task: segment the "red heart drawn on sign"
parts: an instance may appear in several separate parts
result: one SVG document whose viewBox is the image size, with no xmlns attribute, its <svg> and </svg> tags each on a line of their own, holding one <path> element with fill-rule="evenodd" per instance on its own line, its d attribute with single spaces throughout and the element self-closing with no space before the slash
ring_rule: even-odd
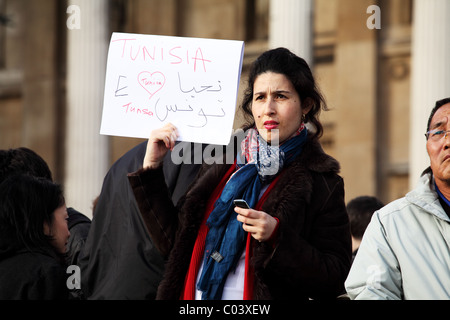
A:
<svg viewBox="0 0 450 320">
<path fill-rule="evenodd" d="M 138 74 L 138 81 L 139 83 L 150 95 L 149 99 L 160 90 L 161 90 L 165 83 L 165 78 L 164 74 L 158 71 L 151 73 L 147 71 L 144 71 Z"/>
</svg>

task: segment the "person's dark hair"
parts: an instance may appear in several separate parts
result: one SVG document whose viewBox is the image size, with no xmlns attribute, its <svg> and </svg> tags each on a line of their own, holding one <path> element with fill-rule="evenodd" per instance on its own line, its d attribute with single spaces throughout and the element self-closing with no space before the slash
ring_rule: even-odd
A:
<svg viewBox="0 0 450 320">
<path fill-rule="evenodd" d="M 50 242 L 52 238 L 44 234 L 44 222 L 51 228 L 53 225 L 54 211 L 65 203 L 63 192 L 61 186 L 45 178 L 39 178 L 28 175 L 22 174 L 20 175 L 12 175 L 0 183 L 0 231 L 2 239 L 6 239 L 17 248 L 26 248 L 32 251 L 42 248 L 53 248 Z"/>
<path fill-rule="evenodd" d="M 323 126 L 319 120 L 319 116 L 321 109 L 328 110 L 324 99 L 317 86 L 312 73 L 306 61 L 285 48 L 276 48 L 263 53 L 253 62 L 248 79 L 248 85 L 245 91 L 241 106 L 244 116 L 247 121 L 246 128 L 254 126 L 254 121 L 252 113 L 253 88 L 256 78 L 261 74 L 268 72 L 272 72 L 285 75 L 292 83 L 300 97 L 301 102 L 303 106 L 311 105 L 311 109 L 306 116 L 304 123 L 311 122 L 315 128 L 314 136 L 320 138 L 323 133 Z"/>
<path fill-rule="evenodd" d="M 446 98 L 436 101 L 435 106 L 432 110 L 428 119 L 426 132 L 428 132 L 430 130 L 430 126 L 432 118 L 439 108 L 446 104 L 450 103 L 450 97 L 448 98 Z"/>
<path fill-rule="evenodd" d="M 8 176 L 16 174 L 26 174 L 47 179 L 52 180 L 52 174 L 45 160 L 32 150 L 24 147 L 5 150 L 0 150 L 0 182 L 6 179 Z"/>
<path fill-rule="evenodd" d="M 361 239 L 371 219 L 374 212 L 379 209 L 385 205 L 377 198 L 372 196 L 360 196 L 351 200 L 347 205 L 347 210 L 349 217 L 351 233 L 354 238 Z"/>
</svg>

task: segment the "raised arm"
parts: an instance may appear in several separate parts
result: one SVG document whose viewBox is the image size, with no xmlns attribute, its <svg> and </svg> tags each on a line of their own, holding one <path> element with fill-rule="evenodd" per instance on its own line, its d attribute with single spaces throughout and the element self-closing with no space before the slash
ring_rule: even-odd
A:
<svg viewBox="0 0 450 320">
<path fill-rule="evenodd" d="M 152 131 L 147 144 L 146 152 L 143 163 L 143 168 L 133 173 L 128 174 L 128 178 L 144 221 L 151 238 L 155 245 L 163 256 L 167 256 L 172 248 L 177 226 L 177 213 L 172 201 L 169 190 L 166 184 L 162 167 L 163 160 L 168 151 L 173 149 L 178 135 L 176 127 L 169 123 L 163 127 Z"/>
</svg>

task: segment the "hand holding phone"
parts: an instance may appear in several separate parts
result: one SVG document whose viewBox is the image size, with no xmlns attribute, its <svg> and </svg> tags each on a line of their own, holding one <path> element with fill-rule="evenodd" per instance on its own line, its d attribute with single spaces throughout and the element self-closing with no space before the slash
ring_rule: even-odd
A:
<svg viewBox="0 0 450 320">
<path fill-rule="evenodd" d="M 250 207 L 246 201 L 242 199 L 235 199 L 234 201 L 234 205 L 238 207 L 246 209 L 250 209 Z"/>
<path fill-rule="evenodd" d="M 246 201 L 242 199 L 236 199 L 232 202 L 234 202 L 235 206 L 246 209 L 250 209 L 250 207 Z"/>
<path fill-rule="evenodd" d="M 246 212 L 238 213 L 237 220 L 243 223 L 243 229 L 252 235 L 252 237 L 260 242 L 268 240 L 276 229 L 279 220 L 262 211 L 252 210 Z M 233 201 L 236 207 L 247 209 L 251 209 L 245 200 L 241 199 L 235 199 Z"/>
</svg>

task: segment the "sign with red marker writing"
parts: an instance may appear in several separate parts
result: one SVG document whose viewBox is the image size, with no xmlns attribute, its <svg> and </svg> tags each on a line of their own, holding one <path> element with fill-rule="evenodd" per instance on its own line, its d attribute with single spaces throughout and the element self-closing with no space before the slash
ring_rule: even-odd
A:
<svg viewBox="0 0 450 320">
<path fill-rule="evenodd" d="M 178 140 L 212 144 L 227 144 L 231 136 L 236 106 L 244 48 L 244 41 L 161 36 L 123 33 L 112 33 L 108 55 L 102 120 L 100 133 L 106 135 L 144 138 L 148 138 L 152 130 L 160 127 L 169 122 L 173 123 L 178 129 L 180 136 Z"/>
</svg>

